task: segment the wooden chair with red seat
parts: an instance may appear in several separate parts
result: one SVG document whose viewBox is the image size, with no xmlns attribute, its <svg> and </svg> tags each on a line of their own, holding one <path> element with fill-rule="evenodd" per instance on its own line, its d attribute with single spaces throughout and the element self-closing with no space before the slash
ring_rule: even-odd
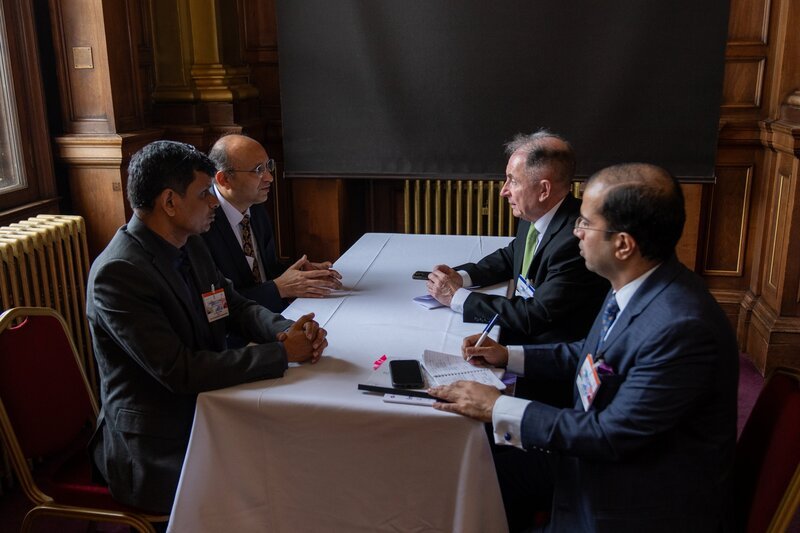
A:
<svg viewBox="0 0 800 533">
<path fill-rule="evenodd" d="M 746 532 L 784 532 L 797 511 L 800 500 L 800 371 L 780 368 L 770 373 L 745 424 L 737 444 L 734 472 L 736 496 L 737 527 Z"/>
<path fill-rule="evenodd" d="M 36 518 L 46 515 L 98 522 L 125 524 L 142 532 L 155 532 L 152 523 L 166 521 L 169 516 L 154 516 L 116 502 L 106 486 L 91 481 L 91 462 L 86 449 L 97 417 L 98 406 L 63 318 L 51 308 L 19 307 L 0 314 L 0 435 L 23 491 L 36 506 L 26 514 L 21 531 L 30 531 Z M 29 467 L 28 458 L 35 464 L 33 470 Z"/>
</svg>

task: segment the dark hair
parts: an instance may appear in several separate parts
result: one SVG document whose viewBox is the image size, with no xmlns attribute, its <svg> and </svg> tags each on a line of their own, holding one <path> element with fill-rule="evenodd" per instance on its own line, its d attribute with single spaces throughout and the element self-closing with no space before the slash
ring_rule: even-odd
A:
<svg viewBox="0 0 800 533">
<path fill-rule="evenodd" d="M 518 134 L 509 142 L 505 146 L 506 154 L 510 156 L 520 150 L 526 153 L 526 168 L 539 168 L 550 165 L 555 171 L 554 179 L 563 185 L 568 187 L 574 178 L 576 169 L 576 160 L 574 151 L 568 140 L 543 128 L 531 134 Z M 556 139 L 563 142 L 564 148 L 553 148 L 544 143 L 544 139 Z"/>
<path fill-rule="evenodd" d="M 213 176 L 216 171 L 215 165 L 208 157 L 191 145 L 174 141 L 160 140 L 146 145 L 133 156 L 128 167 L 127 195 L 131 208 L 152 211 L 156 197 L 165 189 L 171 189 L 181 195 L 185 194 L 187 188 L 194 180 L 194 170 Z"/>
<path fill-rule="evenodd" d="M 653 165 L 638 163 L 611 166 L 598 172 L 587 181 L 587 188 L 593 181 L 601 181 L 608 185 L 601 210 L 601 214 L 608 224 L 608 229 L 629 234 L 635 239 L 643 257 L 655 260 L 664 261 L 674 254 L 675 247 L 681 236 L 685 221 L 685 210 L 683 193 L 679 183 L 673 175 L 664 169 Z"/>
</svg>

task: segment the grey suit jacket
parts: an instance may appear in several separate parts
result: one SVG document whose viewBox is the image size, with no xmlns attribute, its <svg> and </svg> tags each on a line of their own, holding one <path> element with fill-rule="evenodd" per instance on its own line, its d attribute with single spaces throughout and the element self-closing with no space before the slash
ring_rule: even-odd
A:
<svg viewBox="0 0 800 533">
<path fill-rule="evenodd" d="M 603 358 L 614 374 L 602 376 L 602 383 L 592 406 L 585 412 L 574 388 L 574 408 L 558 409 L 535 401 L 527 406 L 522 423 L 522 439 L 525 449 L 538 448 L 558 454 L 551 531 L 717 531 L 724 522 L 736 434 L 738 371 L 738 347 L 727 318 L 699 278 L 673 258 L 660 266 L 642 285 L 616 321 L 599 355 L 595 353 L 602 327 L 599 315 L 584 342 L 526 347 L 524 373 L 546 379 L 567 376 L 573 381 L 588 352 Z"/>
<path fill-rule="evenodd" d="M 122 227 L 91 267 L 87 291 L 87 312 L 100 378 L 102 409 L 90 448 L 96 466 L 109 484 L 112 495 L 121 502 L 154 512 L 168 513 L 171 508 L 190 433 L 197 393 L 251 381 L 282 376 L 288 364 L 282 343 L 273 342 L 276 335 L 293 323 L 240 296 L 216 268 L 200 237 L 190 237 L 184 248 L 191 266 L 193 278 L 189 286 L 175 266 L 180 251 L 149 230 L 135 214 L 127 226 Z M 199 295 L 213 288 L 224 288 L 230 316 L 208 324 Z M 234 350 L 225 349 L 225 334 L 229 329 L 259 345 Z"/>
<path fill-rule="evenodd" d="M 463 315 L 464 322 L 488 323 L 497 312 L 502 330 L 501 342 L 508 344 L 559 342 L 573 341 L 585 337 L 610 286 L 606 280 L 587 270 L 573 231 L 575 220 L 579 214 L 581 201 L 568 194 L 542 236 L 526 276 L 532 283 L 536 291 L 533 298 L 493 296 L 474 292 L 465 301 Z M 455 268 L 465 270 L 476 285 L 485 286 L 516 278 L 520 273 L 530 222 L 520 220 L 516 238 L 506 247 L 498 250 L 474 264 L 461 265 Z"/>
</svg>

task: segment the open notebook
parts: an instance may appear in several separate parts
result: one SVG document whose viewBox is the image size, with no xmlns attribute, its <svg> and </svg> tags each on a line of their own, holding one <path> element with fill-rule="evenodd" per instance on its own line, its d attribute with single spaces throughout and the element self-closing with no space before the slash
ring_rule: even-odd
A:
<svg viewBox="0 0 800 533">
<path fill-rule="evenodd" d="M 461 380 L 475 381 L 481 383 L 494 386 L 503 391 L 507 387 L 499 378 L 492 369 L 484 367 L 477 367 L 467 362 L 460 356 L 429 350 L 425 350 L 423 354 L 422 365 L 427 375 L 431 386 L 449 384 Z M 502 370 L 494 370 L 502 372 Z"/>
</svg>

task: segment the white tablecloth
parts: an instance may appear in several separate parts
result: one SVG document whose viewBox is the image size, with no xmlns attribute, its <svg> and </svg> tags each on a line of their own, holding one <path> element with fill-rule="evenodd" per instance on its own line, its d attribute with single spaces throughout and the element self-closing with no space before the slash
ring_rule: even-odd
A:
<svg viewBox="0 0 800 533">
<path fill-rule="evenodd" d="M 384 403 L 381 396 L 357 391 L 357 384 L 368 380 L 375 360 L 385 353 L 389 357 L 419 357 L 425 348 L 459 354 L 463 336 L 481 331 L 482 325 L 462 323 L 461 316 L 446 308 L 426 310 L 410 299 L 426 293 L 425 282 L 410 279 L 414 270 L 429 270 L 438 263 L 454 265 L 478 259 L 508 243 L 509 238 L 381 234 L 366 234 L 334 264 L 348 290 L 333 298 L 296 300 L 283 315 L 294 319 L 311 310 L 328 332 L 329 346 L 319 364 L 291 367 L 281 379 L 267 380 L 199 395 L 192 434 L 168 530 L 175 532 L 343 532 L 412 531 L 505 532 L 505 517 L 487 439 L 482 424 L 464 417 L 439 412 L 429 407 Z"/>
</svg>

